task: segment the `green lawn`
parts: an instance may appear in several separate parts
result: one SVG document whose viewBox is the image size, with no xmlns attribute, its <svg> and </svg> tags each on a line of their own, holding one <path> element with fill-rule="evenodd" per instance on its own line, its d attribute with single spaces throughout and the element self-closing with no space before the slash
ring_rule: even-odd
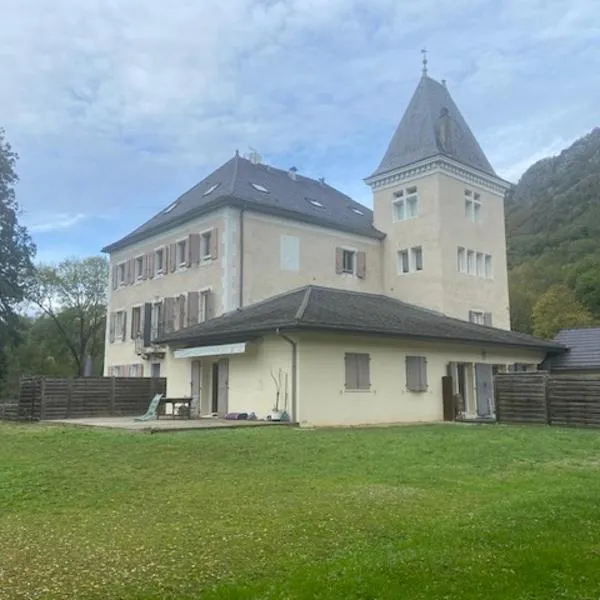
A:
<svg viewBox="0 0 600 600">
<path fill-rule="evenodd" d="M 451 425 L 343 430 L 298 430 L 291 428 L 252 428 L 153 435 L 57 427 L 0 425 L 0 598 L 195 599 L 236 598 L 325 599 L 547 599 L 600 597 L 600 431 Z"/>
</svg>

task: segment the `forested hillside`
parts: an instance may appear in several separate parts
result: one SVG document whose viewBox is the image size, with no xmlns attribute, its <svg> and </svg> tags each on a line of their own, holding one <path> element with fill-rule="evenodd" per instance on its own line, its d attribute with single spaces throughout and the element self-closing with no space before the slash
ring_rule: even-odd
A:
<svg viewBox="0 0 600 600">
<path fill-rule="evenodd" d="M 583 325 L 600 321 L 600 128 L 596 128 L 557 156 L 541 160 L 528 169 L 507 197 L 506 208 L 511 313 L 513 328 L 521 331 L 540 333 L 540 321 L 557 316 L 553 314 L 544 315 L 544 311 L 556 311 L 570 315 L 562 326 Z M 542 305 L 535 306 L 543 298 Z"/>
</svg>

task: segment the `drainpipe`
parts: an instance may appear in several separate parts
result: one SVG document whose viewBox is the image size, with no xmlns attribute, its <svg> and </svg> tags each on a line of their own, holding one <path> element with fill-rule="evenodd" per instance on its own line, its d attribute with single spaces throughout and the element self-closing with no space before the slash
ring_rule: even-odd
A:
<svg viewBox="0 0 600 600">
<path fill-rule="evenodd" d="M 292 348 L 292 376 L 291 405 L 291 410 L 290 421 L 295 422 L 297 417 L 296 408 L 297 410 L 297 369 L 298 343 L 294 340 L 281 332 L 279 328 L 276 329 L 276 334 L 288 342 Z"/>
<path fill-rule="evenodd" d="M 244 281 L 244 215 L 245 209 L 243 206 L 240 210 L 239 220 L 240 240 L 240 246 L 239 250 L 240 254 L 240 260 L 239 264 L 240 268 L 239 279 L 239 308 L 243 307 L 244 301 L 243 293 Z"/>
</svg>

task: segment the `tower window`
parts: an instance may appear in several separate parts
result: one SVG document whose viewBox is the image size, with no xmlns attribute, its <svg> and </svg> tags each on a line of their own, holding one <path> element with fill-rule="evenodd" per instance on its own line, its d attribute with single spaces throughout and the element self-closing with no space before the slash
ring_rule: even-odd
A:
<svg viewBox="0 0 600 600">
<path fill-rule="evenodd" d="M 473 275 L 475 275 L 476 271 L 475 260 L 475 252 L 471 250 L 467 250 L 467 270 L 468 274 Z"/>
<path fill-rule="evenodd" d="M 394 217 L 395 221 L 402 221 L 418 217 L 418 201 L 417 186 L 412 186 L 405 189 L 395 192 L 394 197 L 396 198 L 394 202 Z"/>
<path fill-rule="evenodd" d="M 466 260 L 466 249 L 460 246 L 457 250 L 457 268 L 460 273 L 467 273 Z"/>
<path fill-rule="evenodd" d="M 412 266 L 414 271 L 423 271 L 423 256 L 422 247 L 418 246 L 420 247 L 415 247 L 411 248 Z"/>
<path fill-rule="evenodd" d="M 481 205 L 480 194 L 471 190 L 465 189 L 464 195 L 465 197 L 465 216 L 473 222 L 479 222 L 481 219 Z"/>
<path fill-rule="evenodd" d="M 421 246 L 411 248 L 398 251 L 398 272 L 401 274 L 405 274 L 413 272 L 418 272 L 423 270 L 423 252 Z"/>
</svg>

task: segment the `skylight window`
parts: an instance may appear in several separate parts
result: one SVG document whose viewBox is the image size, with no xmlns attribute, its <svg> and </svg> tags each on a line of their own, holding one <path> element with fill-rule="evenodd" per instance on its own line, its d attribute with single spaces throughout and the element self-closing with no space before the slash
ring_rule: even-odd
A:
<svg viewBox="0 0 600 600">
<path fill-rule="evenodd" d="M 168 214 L 169 213 L 175 208 L 178 203 L 179 202 L 175 201 L 164 210 L 164 214 Z"/>
<path fill-rule="evenodd" d="M 210 194 L 214 191 L 220 186 L 220 182 L 218 182 L 207 189 L 203 194 L 203 196 L 206 196 Z"/>
<path fill-rule="evenodd" d="M 269 193 L 269 190 L 263 186 L 259 184 L 253 183 L 251 183 L 251 186 L 258 191 L 262 192 L 263 193 Z"/>
<path fill-rule="evenodd" d="M 355 213 L 359 215 L 363 215 L 366 214 L 362 211 L 356 208 L 352 207 L 351 210 Z"/>
<path fill-rule="evenodd" d="M 325 207 L 324 206 L 322 203 L 317 200 L 310 198 L 306 198 L 307 201 L 314 206 L 321 208 Z"/>
</svg>

